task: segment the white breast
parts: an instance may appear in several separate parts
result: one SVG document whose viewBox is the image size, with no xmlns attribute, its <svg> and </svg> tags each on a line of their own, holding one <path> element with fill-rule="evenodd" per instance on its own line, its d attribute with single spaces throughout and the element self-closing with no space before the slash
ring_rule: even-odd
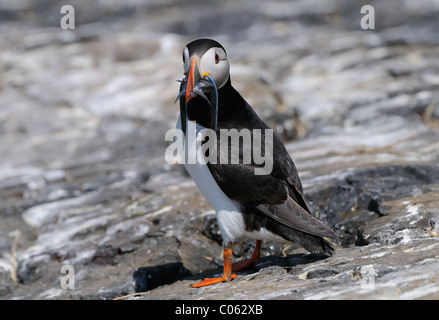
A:
<svg viewBox="0 0 439 320">
<path fill-rule="evenodd" d="M 245 227 L 239 203 L 228 198 L 218 186 L 204 161 L 200 161 L 202 156 L 201 149 L 197 150 L 195 140 L 201 141 L 202 136 L 200 130 L 205 128 L 192 121 L 188 121 L 187 130 L 188 133 L 185 138 L 185 149 L 181 148 L 185 153 L 184 162 L 186 169 L 196 184 L 203 195 L 215 210 L 220 230 L 225 244 L 234 243 L 246 235 Z M 177 122 L 177 129 L 181 129 L 180 116 Z"/>
</svg>

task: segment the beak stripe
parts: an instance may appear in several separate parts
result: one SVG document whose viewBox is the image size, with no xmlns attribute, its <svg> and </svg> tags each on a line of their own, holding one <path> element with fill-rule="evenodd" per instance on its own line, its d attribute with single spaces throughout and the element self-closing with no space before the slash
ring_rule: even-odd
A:
<svg viewBox="0 0 439 320">
<path fill-rule="evenodd" d="M 191 93 L 195 85 L 194 80 L 194 74 L 195 60 L 191 58 L 191 62 L 188 74 L 187 84 L 186 91 L 186 95 L 185 97 L 187 102 L 192 98 Z"/>
</svg>

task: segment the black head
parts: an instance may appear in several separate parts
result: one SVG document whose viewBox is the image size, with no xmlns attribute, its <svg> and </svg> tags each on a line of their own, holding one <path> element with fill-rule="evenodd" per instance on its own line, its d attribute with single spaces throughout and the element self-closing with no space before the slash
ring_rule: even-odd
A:
<svg viewBox="0 0 439 320">
<path fill-rule="evenodd" d="M 199 81 L 207 75 L 211 77 L 218 89 L 224 86 L 229 78 L 229 71 L 230 67 L 226 52 L 223 46 L 215 40 L 207 39 L 198 39 L 191 42 L 184 48 L 183 53 L 184 72 L 187 77 L 186 94 L 186 100 L 187 102 L 196 95 L 191 94 Z"/>
<path fill-rule="evenodd" d="M 188 102 L 194 97 L 198 95 L 205 99 L 210 104 L 211 112 L 211 128 L 216 131 L 218 118 L 218 90 L 226 84 L 230 78 L 229 71 L 230 67 L 225 50 L 221 44 L 214 40 L 208 39 L 198 39 L 187 44 L 183 51 L 183 55 L 184 71 L 185 77 L 182 82 L 177 100 L 180 99 L 180 105 L 181 125 L 184 133 L 186 131 L 187 109 Z M 209 93 L 210 99 L 204 94 Z"/>
</svg>

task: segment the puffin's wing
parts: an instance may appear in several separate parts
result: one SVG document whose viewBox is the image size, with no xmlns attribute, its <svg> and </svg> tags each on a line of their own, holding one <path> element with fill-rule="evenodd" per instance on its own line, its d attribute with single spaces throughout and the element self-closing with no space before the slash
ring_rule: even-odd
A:
<svg viewBox="0 0 439 320">
<path fill-rule="evenodd" d="M 208 165 L 214 179 L 225 194 L 231 199 L 236 200 L 273 219 L 291 228 L 315 235 L 335 239 L 336 235 L 331 229 L 310 214 L 301 193 L 285 179 L 279 178 L 272 175 L 254 175 L 254 166 L 242 164 L 213 164 L 209 163 Z"/>
<path fill-rule="evenodd" d="M 276 205 L 266 204 L 257 205 L 255 208 L 267 216 L 285 225 L 294 229 L 318 236 L 326 237 L 332 239 L 336 239 L 337 237 L 333 230 L 317 219 L 313 217 L 310 213 L 306 211 L 291 198 L 289 197 L 285 203 Z"/>
<path fill-rule="evenodd" d="M 255 169 L 265 164 L 256 164 L 253 157 L 249 163 L 244 163 L 245 154 L 253 154 L 252 145 L 243 143 L 239 145 L 239 163 L 235 164 L 221 164 L 221 154 L 233 153 L 229 146 L 225 146 L 220 142 L 221 135 L 217 136 L 217 153 L 218 159 L 217 163 L 208 162 L 207 164 L 212 175 L 220 188 L 229 198 L 236 200 L 253 209 L 291 228 L 315 235 L 331 238 L 336 238 L 335 232 L 311 215 L 303 198 L 303 190 L 297 170 L 292 160 L 280 138 L 259 118 L 251 107 L 243 99 L 249 116 L 246 121 L 225 121 L 218 125 L 220 129 L 250 129 L 252 137 L 254 143 L 254 129 L 259 129 L 263 131 L 267 129 L 273 132 L 272 138 L 273 156 L 272 169 L 269 175 L 255 175 Z M 261 154 L 266 155 L 265 145 L 265 134 L 261 134 Z"/>
<path fill-rule="evenodd" d="M 335 239 L 336 237 L 335 233 L 328 227 L 309 213 L 304 200 L 300 193 L 290 184 L 285 180 L 269 175 L 254 175 L 254 167 L 250 165 L 236 164 L 208 164 L 213 177 L 218 185 L 227 196 L 242 203 L 246 206 L 267 216 L 291 228 L 315 235 Z"/>
<path fill-rule="evenodd" d="M 274 204 L 283 204 L 288 198 L 288 191 L 286 187 L 286 183 L 280 179 L 278 179 L 271 175 L 255 175 L 254 172 L 255 167 L 251 165 L 241 164 L 217 164 L 207 163 L 208 166 L 213 177 L 220 188 L 230 199 L 245 203 L 252 203 L 257 204 L 261 203 Z"/>
</svg>

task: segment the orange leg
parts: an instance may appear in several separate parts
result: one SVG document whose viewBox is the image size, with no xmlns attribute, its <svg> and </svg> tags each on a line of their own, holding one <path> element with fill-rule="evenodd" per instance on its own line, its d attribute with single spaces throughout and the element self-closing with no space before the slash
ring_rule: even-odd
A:
<svg viewBox="0 0 439 320">
<path fill-rule="evenodd" d="M 236 263 L 234 263 L 232 267 L 232 271 L 236 272 L 248 267 L 249 266 L 253 263 L 257 261 L 259 259 L 260 253 L 261 244 L 261 240 L 257 240 L 256 243 L 255 249 L 251 257 L 248 259 L 247 260 Z"/>
<path fill-rule="evenodd" d="M 238 275 L 230 273 L 232 272 L 232 256 L 233 252 L 232 248 L 227 248 L 223 250 L 224 260 L 224 265 L 223 274 L 221 277 L 213 278 L 206 278 L 200 282 L 196 284 L 191 285 L 191 287 L 196 288 L 207 286 L 218 283 L 223 282 L 229 281 L 237 277 L 237 276 Z"/>
</svg>

